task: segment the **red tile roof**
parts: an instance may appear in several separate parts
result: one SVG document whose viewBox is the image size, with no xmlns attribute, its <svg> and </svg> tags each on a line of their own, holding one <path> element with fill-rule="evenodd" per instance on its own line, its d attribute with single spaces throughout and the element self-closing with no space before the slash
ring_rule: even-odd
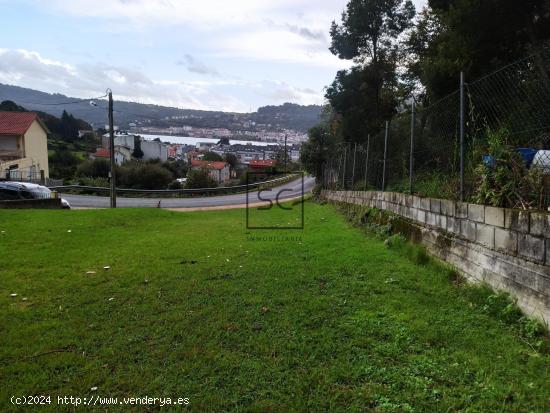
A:
<svg viewBox="0 0 550 413">
<path fill-rule="evenodd" d="M 228 164 L 226 162 L 216 161 L 193 160 L 192 160 L 191 162 L 191 166 L 194 167 L 205 167 L 209 169 L 221 170 L 222 169 Z"/>
<path fill-rule="evenodd" d="M 95 157 L 104 158 L 110 158 L 110 152 L 108 149 L 104 148 L 97 148 L 95 155 Z"/>
<path fill-rule="evenodd" d="M 0 135 L 24 135 L 30 127 L 35 120 L 41 121 L 36 113 L 28 112 L 8 112 L 0 111 Z M 47 133 L 48 132 L 46 128 L 41 124 Z"/>
<path fill-rule="evenodd" d="M 252 160 L 249 162 L 249 166 L 253 168 L 266 168 L 273 167 L 277 164 L 277 160 Z"/>
</svg>

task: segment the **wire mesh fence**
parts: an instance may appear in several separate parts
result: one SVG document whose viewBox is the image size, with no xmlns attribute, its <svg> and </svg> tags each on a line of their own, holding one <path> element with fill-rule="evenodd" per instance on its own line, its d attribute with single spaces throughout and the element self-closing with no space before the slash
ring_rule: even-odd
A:
<svg viewBox="0 0 550 413">
<path fill-rule="evenodd" d="M 380 127 L 380 132 L 361 142 L 344 144 L 335 151 L 325 166 L 323 181 L 325 187 L 336 189 L 369 189 L 411 192 L 422 195 L 481 203 L 504 207 L 547 210 L 550 206 L 550 70 L 550 50 L 543 51 L 502 68 L 476 81 L 462 84 L 460 89 L 429 105 L 415 105 L 412 100 L 403 106 L 397 115 Z"/>
</svg>

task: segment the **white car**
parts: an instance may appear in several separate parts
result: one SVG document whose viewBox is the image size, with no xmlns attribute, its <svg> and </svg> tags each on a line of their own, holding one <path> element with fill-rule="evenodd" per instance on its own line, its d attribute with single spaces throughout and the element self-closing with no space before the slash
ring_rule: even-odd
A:
<svg viewBox="0 0 550 413">
<path fill-rule="evenodd" d="M 0 183 L 0 200 L 41 199 L 47 199 L 52 198 L 52 191 L 48 188 L 41 185 L 30 183 L 18 182 L 4 181 Z M 67 200 L 61 198 L 61 204 L 64 209 L 70 209 L 70 205 Z"/>
</svg>

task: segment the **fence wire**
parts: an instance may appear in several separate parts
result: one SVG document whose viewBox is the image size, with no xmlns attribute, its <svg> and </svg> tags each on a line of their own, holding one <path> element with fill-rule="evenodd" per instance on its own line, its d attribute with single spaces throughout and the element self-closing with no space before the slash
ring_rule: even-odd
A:
<svg viewBox="0 0 550 413">
<path fill-rule="evenodd" d="M 365 142 L 341 144 L 324 167 L 323 182 L 325 187 L 337 189 L 410 191 L 421 195 L 476 202 L 506 207 L 549 209 L 550 202 L 550 50 L 546 50 L 506 66 L 482 78 L 464 85 L 464 167 L 461 169 L 461 89 L 427 106 L 418 105 L 413 109 L 412 101 L 404 105 L 395 117 L 380 127 L 380 132 L 370 136 Z M 461 193 L 461 177 L 465 187 Z"/>
</svg>

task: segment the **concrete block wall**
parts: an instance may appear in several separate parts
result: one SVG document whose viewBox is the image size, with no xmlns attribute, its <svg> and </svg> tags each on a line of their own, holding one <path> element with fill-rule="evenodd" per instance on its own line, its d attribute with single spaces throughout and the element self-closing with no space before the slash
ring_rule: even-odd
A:
<svg viewBox="0 0 550 413">
<path fill-rule="evenodd" d="M 420 230 L 422 242 L 430 252 L 453 265 L 472 281 L 486 282 L 493 287 L 510 293 L 525 313 L 535 316 L 550 324 L 550 214 L 538 212 L 508 209 L 422 197 L 398 193 L 373 191 L 323 191 L 322 196 L 327 200 L 373 207 L 391 212 L 404 218 Z"/>
</svg>

